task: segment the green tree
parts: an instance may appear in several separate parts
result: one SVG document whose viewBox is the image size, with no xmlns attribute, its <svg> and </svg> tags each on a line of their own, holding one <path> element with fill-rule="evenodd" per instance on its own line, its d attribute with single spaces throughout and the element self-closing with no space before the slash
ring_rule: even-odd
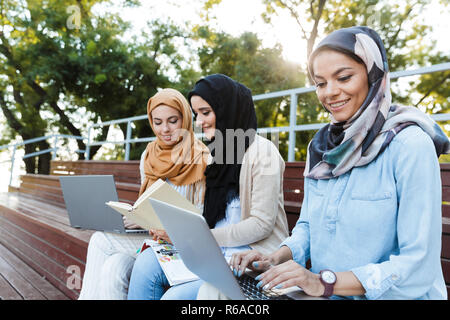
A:
<svg viewBox="0 0 450 320">
<path fill-rule="evenodd" d="M 303 86 L 305 82 L 305 76 L 299 65 L 283 60 L 282 51 L 279 45 L 273 48 L 263 48 L 260 40 L 255 33 L 246 32 L 237 38 L 223 32 L 217 32 L 203 25 L 195 29 L 198 38 L 203 40 L 203 44 L 199 49 L 198 54 L 201 70 L 204 75 L 216 73 L 223 73 L 244 84 L 252 90 L 252 94 L 255 95 Z M 274 98 L 267 100 L 255 101 L 258 124 L 258 128 L 290 125 L 288 121 L 289 109 L 289 99 L 283 98 Z M 284 133 L 281 137 L 280 153 L 287 154 L 287 147 Z"/>
<path fill-rule="evenodd" d="M 409 0 L 405 1 L 373 0 L 261 0 L 265 5 L 265 10 L 261 15 L 266 23 L 272 23 L 274 17 L 279 15 L 283 12 L 288 14 L 298 25 L 297 33 L 294 30 L 294 37 L 306 42 L 305 50 L 308 58 L 319 38 L 335 30 L 356 25 L 367 25 L 375 29 L 380 35 L 386 46 L 391 71 L 395 71 L 449 61 L 450 56 L 436 50 L 436 39 L 432 38 L 433 25 L 424 24 L 419 15 L 432 4 L 430 0 Z M 448 87 L 450 72 L 435 73 L 421 76 L 418 80 L 411 81 L 408 89 L 401 92 L 393 90 L 393 100 L 397 103 L 420 106 L 425 108 L 427 112 L 448 112 L 450 107 L 448 97 Z M 324 113 L 317 100 L 310 94 L 299 96 L 299 104 L 302 111 L 298 116 L 297 123 L 307 123 L 316 122 L 324 117 Z M 307 140 L 297 133 L 297 146 L 300 152 L 296 155 L 296 159 L 304 159 Z M 204 0 L 204 8 L 206 15 L 210 20 L 212 10 L 222 2 L 222 0 Z M 448 1 L 440 1 L 443 9 L 448 8 Z"/>
<path fill-rule="evenodd" d="M 147 41 L 123 41 L 123 35 L 130 27 L 116 15 L 111 14 L 93 15 L 93 6 L 108 2 L 103 0 L 89 1 L 2 0 L 0 4 L 0 105 L 10 130 L 25 139 L 43 136 L 49 132 L 65 133 L 78 136 L 86 136 L 86 124 L 145 114 L 147 99 L 161 87 L 169 86 L 170 82 L 156 59 L 162 55 L 172 62 L 180 58 L 171 42 L 174 37 L 181 36 L 176 28 L 156 21 L 151 21 Z M 35 158 L 26 161 L 26 172 L 49 173 L 50 154 L 40 155 L 37 168 Z M 133 136 L 150 136 L 151 132 L 147 121 L 136 125 Z M 41 143 L 27 146 L 25 152 L 29 153 L 50 148 L 46 140 Z M 96 140 L 105 140 L 108 126 L 97 132 Z M 87 146 L 80 139 L 77 146 L 83 151 Z M 136 5 L 136 1 L 123 1 L 124 5 Z M 97 147 L 91 149 L 91 156 L 97 151 Z M 126 126 L 121 126 L 122 132 L 126 133 Z M 131 157 L 138 157 L 135 151 Z"/>
</svg>

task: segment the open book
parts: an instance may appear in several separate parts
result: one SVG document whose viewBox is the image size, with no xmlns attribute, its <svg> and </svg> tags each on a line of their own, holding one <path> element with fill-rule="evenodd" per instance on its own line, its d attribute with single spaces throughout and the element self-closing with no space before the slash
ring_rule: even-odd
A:
<svg viewBox="0 0 450 320">
<path fill-rule="evenodd" d="M 152 198 L 200 214 L 200 210 L 167 183 L 160 179 L 159 179 L 151 185 L 136 201 L 133 205 L 127 203 L 112 201 L 106 202 L 107 205 L 125 216 L 136 224 L 147 230 L 154 229 L 164 230 L 163 226 L 153 209 L 149 200 L 147 199 Z"/>
<path fill-rule="evenodd" d="M 163 271 L 170 285 L 171 286 L 199 279 L 199 277 L 193 273 L 186 267 L 181 258 L 179 254 L 173 245 L 161 240 L 157 241 L 151 240 L 146 240 L 145 243 L 146 247 L 150 247 L 154 252 Z"/>
</svg>

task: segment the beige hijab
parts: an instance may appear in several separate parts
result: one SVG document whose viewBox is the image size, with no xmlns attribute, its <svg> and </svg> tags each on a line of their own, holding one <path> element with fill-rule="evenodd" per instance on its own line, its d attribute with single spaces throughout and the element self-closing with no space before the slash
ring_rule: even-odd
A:
<svg viewBox="0 0 450 320">
<path fill-rule="evenodd" d="M 167 88 L 162 90 L 149 99 L 147 106 L 147 112 L 150 124 L 153 131 L 153 123 L 151 114 L 152 110 L 161 105 L 169 106 L 179 111 L 182 116 L 182 132 L 177 143 L 171 146 L 167 145 L 158 138 L 154 141 L 149 143 L 146 149 L 146 154 L 144 162 L 144 169 L 145 177 L 140 189 L 139 196 L 158 179 L 168 179 L 177 186 L 198 184 L 199 182 L 204 186 L 204 173 L 209 152 L 208 148 L 199 140 L 194 136 L 190 106 L 185 98 L 181 93 L 174 89 Z"/>
</svg>

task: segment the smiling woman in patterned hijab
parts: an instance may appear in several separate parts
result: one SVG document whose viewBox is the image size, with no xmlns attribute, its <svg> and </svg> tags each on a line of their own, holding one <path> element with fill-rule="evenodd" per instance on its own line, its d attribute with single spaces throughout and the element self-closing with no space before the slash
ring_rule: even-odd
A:
<svg viewBox="0 0 450 320">
<path fill-rule="evenodd" d="M 266 289 L 298 286 L 308 295 L 334 298 L 367 299 L 447 299 L 447 294 L 440 257 L 441 252 L 442 206 L 440 171 L 436 155 L 450 152 L 449 139 L 432 119 L 416 108 L 395 106 L 391 102 L 388 66 L 385 49 L 377 33 L 366 27 L 353 27 L 334 31 L 320 43 L 310 57 L 309 70 L 315 82 L 318 99 L 331 116 L 331 122 L 316 134 L 308 147 L 303 199 L 300 216 L 290 236 L 273 252 L 267 255 L 253 251 L 241 253 L 234 261 L 242 261 L 241 271 L 248 267 L 264 272 L 258 276 L 260 282 L 258 286 Z M 306 269 L 307 260 L 312 265 Z"/>
<path fill-rule="evenodd" d="M 385 48 L 378 34 L 368 27 L 352 27 L 335 31 L 326 37 L 311 54 L 309 65 L 310 75 L 315 79 L 319 98 L 322 84 L 315 73 L 313 62 L 318 55 L 325 50 L 332 50 L 343 53 L 361 64 L 366 68 L 368 81 L 368 93 L 358 110 L 349 119 L 341 120 L 335 117 L 333 110 L 322 101 L 323 105 L 331 114 L 331 123 L 322 128 L 315 136 L 308 147 L 307 165 L 305 172 L 305 176 L 316 179 L 327 179 L 341 175 L 354 167 L 364 166 L 369 163 L 388 146 L 394 137 L 404 128 L 414 124 L 420 126 L 431 138 L 435 146 L 437 155 L 450 152 L 450 145 L 449 140 L 441 129 L 432 119 L 417 108 L 393 105 L 391 100 L 389 71 Z"/>
</svg>

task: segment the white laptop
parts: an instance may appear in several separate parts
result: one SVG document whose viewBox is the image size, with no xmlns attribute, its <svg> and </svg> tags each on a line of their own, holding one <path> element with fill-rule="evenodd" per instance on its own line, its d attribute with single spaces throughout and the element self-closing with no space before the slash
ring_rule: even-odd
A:
<svg viewBox="0 0 450 320">
<path fill-rule="evenodd" d="M 143 229 L 125 229 L 123 221 L 122 215 L 105 204 L 107 201 L 118 201 L 118 197 L 113 175 L 75 175 L 73 176 L 60 176 L 59 179 L 71 226 L 75 228 L 87 229 L 111 232 L 123 234 L 128 233 L 148 233 L 148 231 Z"/>
<path fill-rule="evenodd" d="M 203 216 L 168 204 L 155 199 L 149 199 L 149 200 L 174 245 L 180 254 L 183 261 L 188 268 L 203 280 L 209 283 L 218 289 L 229 298 L 241 300 L 246 299 L 309 299 L 314 298 L 307 295 L 299 289 L 294 290 L 286 295 L 277 295 L 273 292 L 263 292 L 259 289 L 255 289 L 257 281 L 253 279 L 256 274 L 248 269 L 247 275 L 236 278 L 233 274 L 230 267 L 209 228 Z"/>
</svg>

